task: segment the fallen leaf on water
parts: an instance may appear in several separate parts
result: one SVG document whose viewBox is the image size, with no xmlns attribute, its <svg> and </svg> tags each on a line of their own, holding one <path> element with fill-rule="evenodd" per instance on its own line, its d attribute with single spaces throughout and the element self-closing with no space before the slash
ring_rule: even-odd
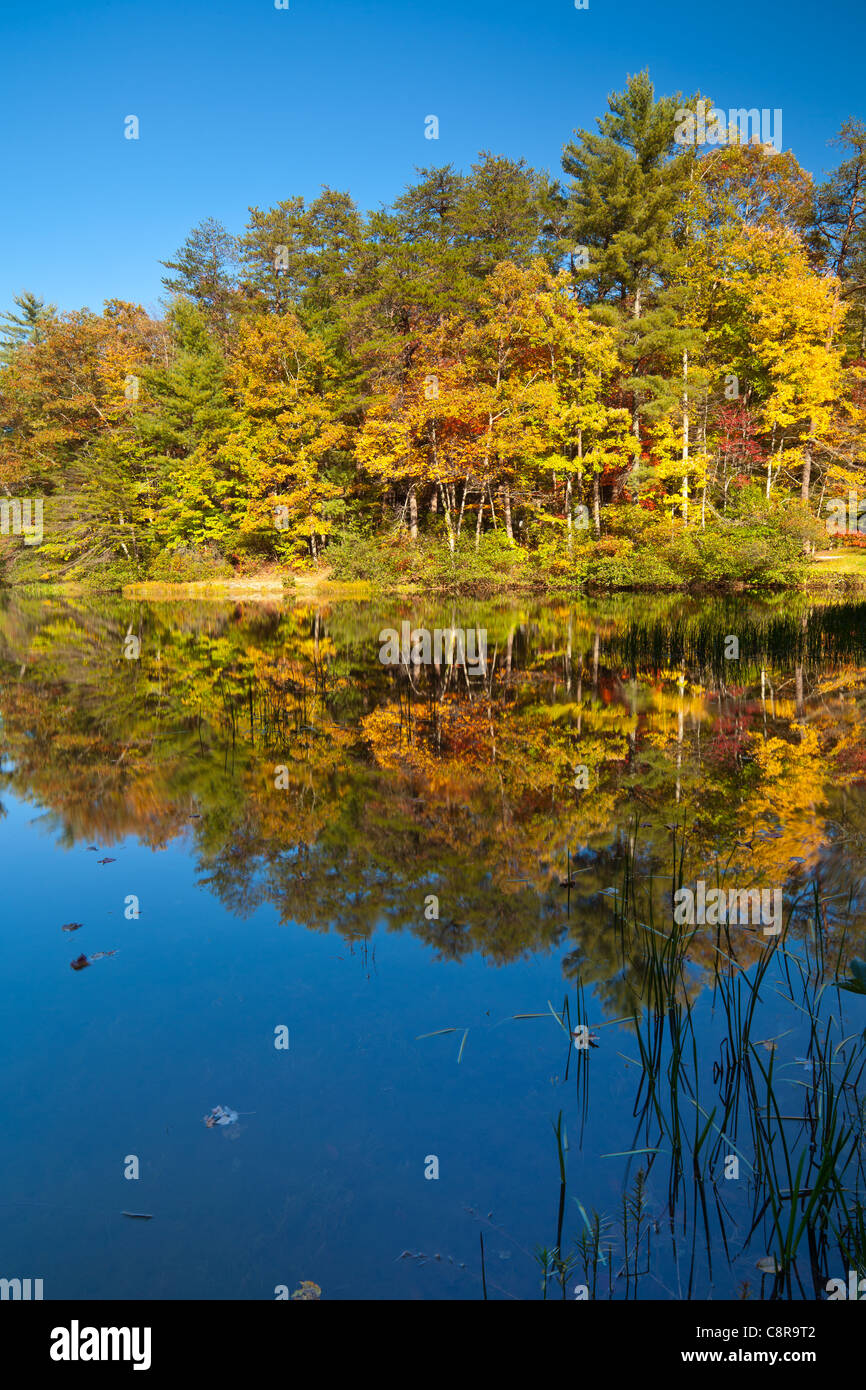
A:
<svg viewBox="0 0 866 1390">
<path fill-rule="evenodd" d="M 61 930 L 65 932 L 72 932 L 81 928 L 83 924 L 79 922 L 67 923 L 61 927 Z"/>
<path fill-rule="evenodd" d="M 87 967 L 90 963 L 86 955 L 82 954 L 75 960 L 71 964 L 71 968 L 74 970 L 81 970 Z"/>
<path fill-rule="evenodd" d="M 322 1288 L 312 1281 L 302 1281 L 297 1290 L 295 1290 L 291 1296 L 293 1300 L 308 1300 L 306 1301 L 318 1300 L 321 1296 Z"/>
<path fill-rule="evenodd" d="M 98 865 L 103 865 L 115 862 L 117 861 L 113 858 L 109 857 L 104 858 L 97 861 Z"/>
<path fill-rule="evenodd" d="M 773 1256 L 769 1256 L 759 1259 L 756 1263 L 757 1267 L 762 1273 L 775 1275 L 781 1271 L 781 1267 Z"/>
<path fill-rule="evenodd" d="M 153 1218 L 152 1214 L 138 1213 L 123 1211 L 120 1213 L 128 1218 L 146 1220 L 154 1219 Z"/>
<path fill-rule="evenodd" d="M 204 1117 L 204 1122 L 207 1127 L 213 1127 L 217 1125 L 223 1126 L 235 1123 L 238 1119 L 238 1113 L 226 1107 L 218 1105 L 208 1115 Z"/>
</svg>

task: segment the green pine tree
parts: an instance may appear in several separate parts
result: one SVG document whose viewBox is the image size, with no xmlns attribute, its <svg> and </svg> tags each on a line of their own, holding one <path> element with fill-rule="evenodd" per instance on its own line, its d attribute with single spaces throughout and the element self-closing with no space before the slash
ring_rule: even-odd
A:
<svg viewBox="0 0 866 1390">
<path fill-rule="evenodd" d="M 19 348 L 27 342 L 39 342 L 43 340 L 45 326 L 57 313 L 56 306 L 44 304 L 44 300 L 25 290 L 20 296 L 14 296 L 13 303 L 21 312 L 10 311 L 0 315 L 0 362 L 9 362 Z"/>
<path fill-rule="evenodd" d="M 608 97 L 609 111 L 598 121 L 599 133 L 579 131 L 579 141 L 565 145 L 562 159 L 563 169 L 572 179 L 568 194 L 568 219 L 573 267 L 587 302 L 617 301 L 638 319 L 649 295 L 664 280 L 666 268 L 674 253 L 673 226 L 679 198 L 688 182 L 689 158 L 678 153 L 674 139 L 676 110 L 684 104 L 680 95 L 656 99 L 648 72 L 629 78 L 626 89 Z M 588 253 L 588 266 L 581 251 Z"/>
</svg>

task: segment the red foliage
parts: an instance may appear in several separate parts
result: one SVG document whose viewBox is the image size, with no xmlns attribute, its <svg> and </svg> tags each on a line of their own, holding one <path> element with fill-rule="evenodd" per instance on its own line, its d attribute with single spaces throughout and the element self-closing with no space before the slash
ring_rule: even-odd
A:
<svg viewBox="0 0 866 1390">
<path fill-rule="evenodd" d="M 741 479 L 748 481 L 749 472 L 764 464 L 768 451 L 757 439 L 757 427 L 753 413 L 743 402 L 731 402 L 718 408 L 716 421 L 721 434 L 720 447 L 728 459 L 744 471 L 738 473 L 737 482 L 742 486 Z"/>
</svg>

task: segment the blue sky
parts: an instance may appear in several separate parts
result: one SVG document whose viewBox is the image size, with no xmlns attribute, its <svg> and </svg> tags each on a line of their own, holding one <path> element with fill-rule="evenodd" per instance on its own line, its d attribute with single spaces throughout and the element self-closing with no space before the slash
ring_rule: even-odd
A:
<svg viewBox="0 0 866 1390">
<path fill-rule="evenodd" d="M 291 195 L 315 196 L 322 184 L 349 190 L 364 209 L 392 200 L 412 178 L 415 165 L 448 163 L 467 168 L 480 150 L 493 149 L 558 173 L 561 148 L 576 127 L 590 127 L 628 75 L 648 66 L 658 93 L 703 91 L 721 107 L 782 108 L 784 145 L 818 176 L 836 161 L 827 143 L 847 116 L 865 117 L 866 6 L 855 0 L 690 4 L 661 0 L 589 0 L 589 10 L 577 11 L 572 0 L 291 0 L 287 11 L 266 0 L 2 0 L 0 48 L 4 56 L 0 135 L 3 154 L 4 214 L 0 220 L 0 308 L 25 287 L 68 309 L 114 297 L 135 300 L 156 311 L 162 292 L 160 259 L 171 256 L 194 224 L 211 215 L 240 232 L 250 205 L 268 206 Z M 439 116 L 440 140 L 424 139 L 424 117 Z M 140 140 L 124 139 L 124 117 L 139 117 Z"/>
</svg>

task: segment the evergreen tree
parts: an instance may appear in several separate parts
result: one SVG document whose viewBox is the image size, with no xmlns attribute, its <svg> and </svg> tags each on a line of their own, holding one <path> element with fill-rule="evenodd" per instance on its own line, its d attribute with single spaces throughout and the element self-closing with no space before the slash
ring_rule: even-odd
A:
<svg viewBox="0 0 866 1390">
<path fill-rule="evenodd" d="M 228 233 L 221 223 L 209 217 L 196 226 L 178 251 L 174 260 L 161 262 L 166 269 L 176 271 L 176 276 L 163 277 L 162 284 L 170 294 L 186 296 L 201 308 L 209 326 L 224 342 L 227 338 L 230 313 L 236 301 L 236 273 L 238 249 L 237 239 Z"/>
<path fill-rule="evenodd" d="M 46 324 L 56 316 L 56 305 L 45 305 L 44 300 L 25 290 L 20 296 L 14 296 L 13 303 L 21 312 L 10 311 L 0 315 L 0 362 L 8 363 L 16 352 L 25 342 L 43 342 Z"/>
<path fill-rule="evenodd" d="M 480 281 L 500 262 L 507 261 L 526 267 L 539 254 L 543 255 L 552 270 L 558 255 L 556 235 L 561 204 L 557 187 L 546 175 L 530 168 L 523 159 L 517 161 L 485 152 L 480 163 L 475 164 L 461 188 L 455 218 L 459 234 L 458 246 L 465 273 Z"/>
<path fill-rule="evenodd" d="M 572 179 L 568 194 L 568 223 L 572 246 L 572 260 L 587 299 L 592 303 L 616 298 L 639 318 L 648 293 L 663 280 L 673 251 L 671 231 L 678 199 L 688 182 L 688 158 L 675 153 L 675 113 L 682 103 L 680 94 L 656 100 L 648 72 L 629 78 L 626 89 L 608 97 L 609 111 L 598 121 L 599 133 L 578 132 L 580 139 L 564 146 L 562 168 Z M 580 248 L 588 250 L 589 266 L 581 265 Z"/>
<path fill-rule="evenodd" d="M 842 127 L 834 143 L 852 153 L 819 188 L 816 195 L 813 245 L 817 246 L 825 265 L 842 283 L 842 295 L 848 307 L 847 324 L 847 347 L 852 357 L 866 358 L 866 123 L 850 119 Z"/>
<path fill-rule="evenodd" d="M 242 266 L 241 287 L 244 297 L 252 301 L 256 308 L 263 308 L 279 313 L 299 303 L 305 280 L 306 238 L 304 198 L 296 197 L 279 202 L 274 208 L 263 210 L 252 206 L 246 230 L 238 242 L 238 254 Z"/>
</svg>

